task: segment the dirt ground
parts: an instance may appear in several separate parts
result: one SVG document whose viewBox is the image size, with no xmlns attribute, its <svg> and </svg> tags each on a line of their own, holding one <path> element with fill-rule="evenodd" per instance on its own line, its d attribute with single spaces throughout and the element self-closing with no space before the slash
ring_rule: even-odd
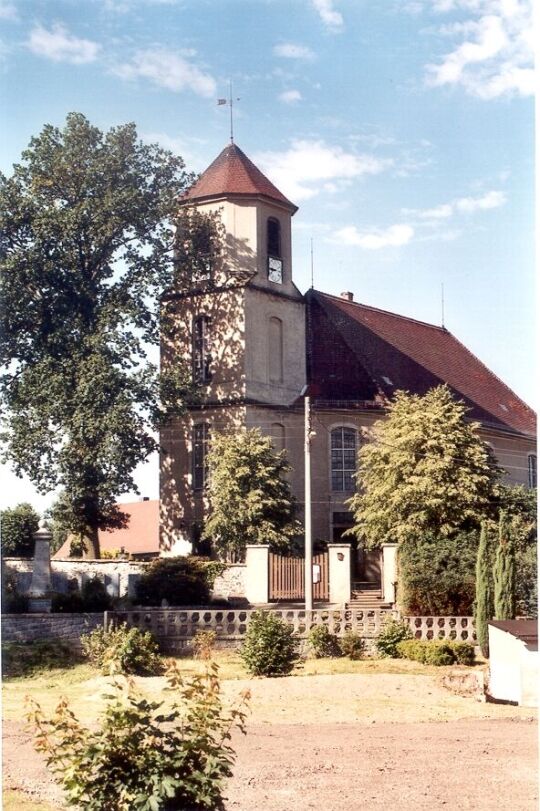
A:
<svg viewBox="0 0 540 811">
<path fill-rule="evenodd" d="M 247 737 L 236 733 L 233 740 L 238 756 L 233 776 L 227 787 L 227 811 L 351 811 L 390 808 L 394 811 L 439 809 L 487 811 L 493 809 L 535 811 L 538 807 L 537 774 L 537 727 L 533 711 L 510 706 L 488 704 L 449 693 L 432 677 L 405 675 L 344 675 L 224 681 L 225 696 L 234 698 L 246 685 L 253 691 Z M 45 799 L 61 807 L 61 793 L 51 781 L 40 757 L 33 750 L 29 736 L 18 721 L 4 721 L 4 785 L 23 790 L 35 799 Z M 99 694 L 98 679 L 88 683 L 90 697 Z M 145 680 L 145 686 L 160 691 L 161 679 Z"/>
</svg>

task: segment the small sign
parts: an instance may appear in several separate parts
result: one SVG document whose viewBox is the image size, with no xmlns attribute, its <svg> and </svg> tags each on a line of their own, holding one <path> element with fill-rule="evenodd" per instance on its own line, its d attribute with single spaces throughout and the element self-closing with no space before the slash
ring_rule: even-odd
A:
<svg viewBox="0 0 540 811">
<path fill-rule="evenodd" d="M 318 564 L 313 564 L 312 569 L 312 580 L 313 584 L 315 584 L 320 583 L 321 579 L 321 566 Z"/>
</svg>

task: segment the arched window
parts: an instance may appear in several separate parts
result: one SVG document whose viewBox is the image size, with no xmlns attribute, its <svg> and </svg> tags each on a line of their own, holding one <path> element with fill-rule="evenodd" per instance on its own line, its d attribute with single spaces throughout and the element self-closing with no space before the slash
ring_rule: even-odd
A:
<svg viewBox="0 0 540 811">
<path fill-rule="evenodd" d="M 207 456 L 210 437 L 210 426 L 206 423 L 201 423 L 193 426 L 192 441 L 192 486 L 193 490 L 201 490 L 205 487 L 208 476 L 208 469 Z"/>
<path fill-rule="evenodd" d="M 211 358 L 209 350 L 209 332 L 210 318 L 205 315 L 200 315 L 195 317 L 193 321 L 192 340 L 192 354 L 193 378 L 196 383 L 205 383 L 210 381 L 211 377 Z"/>
<path fill-rule="evenodd" d="M 278 423 L 272 423 L 271 428 L 271 435 L 274 446 L 276 452 L 280 452 L 285 449 L 285 428 L 282 424 Z"/>
<path fill-rule="evenodd" d="M 269 380 L 272 383 L 281 383 L 283 380 L 283 325 L 281 320 L 276 317 L 270 317 L 268 324 L 268 358 Z"/>
<path fill-rule="evenodd" d="M 267 219 L 267 254 L 271 257 L 281 258 L 281 242 L 280 223 L 274 216 Z"/>
<path fill-rule="evenodd" d="M 528 482 L 529 488 L 537 488 L 537 454 L 528 454 Z"/>
<path fill-rule="evenodd" d="M 339 427 L 331 430 L 331 487 L 332 491 L 340 491 L 351 492 L 355 490 L 355 482 L 353 477 L 356 472 L 357 444 L 357 433 L 355 429 L 347 427 Z"/>
</svg>

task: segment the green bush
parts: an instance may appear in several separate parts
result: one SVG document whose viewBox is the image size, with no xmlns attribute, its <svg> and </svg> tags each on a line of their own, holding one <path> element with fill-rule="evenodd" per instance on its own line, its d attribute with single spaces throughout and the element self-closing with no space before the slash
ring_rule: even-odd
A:
<svg viewBox="0 0 540 811">
<path fill-rule="evenodd" d="M 323 658 L 338 657 L 343 655 L 336 635 L 331 633 L 326 625 L 317 625 L 309 631 L 309 646 L 315 658 Z"/>
<path fill-rule="evenodd" d="M 99 613 L 110 609 L 114 602 L 107 592 L 103 581 L 95 576 L 84 582 L 81 591 L 73 589 L 65 593 L 56 593 L 52 595 L 51 608 L 52 612 L 57 613 Z"/>
<path fill-rule="evenodd" d="M 4 677 L 16 677 L 29 676 L 56 668 L 67 668 L 73 666 L 81 661 L 81 656 L 65 641 L 58 639 L 21 643 L 2 643 L 2 672 Z"/>
<path fill-rule="evenodd" d="M 136 587 L 136 599 L 138 604 L 148 606 L 161 606 L 163 599 L 170 605 L 207 605 L 210 600 L 210 591 L 216 577 L 225 567 L 221 563 L 191 556 L 185 557 L 159 558 L 153 561 L 148 570 L 140 577 Z"/>
<path fill-rule="evenodd" d="M 51 601 L 51 611 L 54 613 L 84 613 L 84 606 L 81 594 L 79 591 L 71 591 L 66 593 L 53 593 Z"/>
<path fill-rule="evenodd" d="M 448 665 L 455 663 L 469 665 L 474 664 L 474 649 L 472 645 L 463 642 L 408 639 L 397 643 L 397 651 L 401 657 L 422 663 L 439 666 Z"/>
<path fill-rule="evenodd" d="M 182 809 L 192 811 L 218 811 L 224 809 L 223 794 L 225 780 L 231 776 L 235 755 L 230 743 L 231 729 L 237 727 L 244 731 L 245 707 L 249 694 L 244 694 L 240 705 L 228 711 L 224 710 L 221 699 L 217 665 L 208 664 L 205 674 L 184 681 L 175 662 L 167 672 L 168 688 L 178 695 L 171 706 L 164 707 L 164 701 L 150 701 L 140 694 L 131 682 L 124 689 L 118 681 L 114 686 L 114 694 L 107 697 L 107 704 L 98 728 L 86 728 L 78 721 L 64 699 L 51 718 L 46 718 L 40 706 L 31 700 L 27 718 L 35 729 L 35 748 L 44 754 L 49 768 L 63 788 L 67 803 L 83 811 L 170 811 Z"/>
<path fill-rule="evenodd" d="M 284 622 L 272 613 L 258 611 L 252 615 L 240 654 L 250 673 L 254 675 L 269 676 L 277 676 L 286 675 L 290 673 L 299 660 L 299 656 L 293 627 Z"/>
<path fill-rule="evenodd" d="M 343 656 L 347 656 L 350 660 L 359 660 L 363 657 L 365 650 L 365 644 L 364 639 L 349 630 L 339 641 L 339 645 Z"/>
<path fill-rule="evenodd" d="M 375 646 L 377 651 L 381 657 L 387 657 L 398 658 L 399 654 L 397 648 L 399 642 L 412 638 L 412 633 L 407 623 L 393 618 L 388 618 L 384 623 L 380 633 L 375 642 Z"/>
<path fill-rule="evenodd" d="M 106 674 L 113 675 L 118 673 L 140 675 L 154 675 L 163 672 L 163 662 L 159 654 L 157 644 L 149 631 L 144 632 L 137 628 L 129 628 L 123 624 L 117 627 L 107 630 L 99 628 L 81 637 L 83 655 L 96 667 Z"/>
<path fill-rule="evenodd" d="M 1 607 L 2 613 L 10 613 L 14 614 L 27 613 L 29 605 L 29 599 L 27 595 L 22 594 L 18 591 L 16 579 L 12 577 L 7 577 L 4 582 L 1 591 Z"/>
</svg>

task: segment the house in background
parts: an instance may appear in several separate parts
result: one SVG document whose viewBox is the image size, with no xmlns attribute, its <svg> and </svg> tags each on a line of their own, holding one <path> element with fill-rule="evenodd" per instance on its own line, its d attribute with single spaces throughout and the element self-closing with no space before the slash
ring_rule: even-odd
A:
<svg viewBox="0 0 540 811">
<path fill-rule="evenodd" d="M 184 554 L 197 549 L 206 511 L 206 454 L 213 434 L 257 427 L 272 437 L 277 450 L 286 449 L 291 466 L 291 487 L 302 511 L 304 494 L 304 393 L 311 396 L 314 432 L 312 456 L 313 538 L 337 542 L 353 520 L 346 503 L 353 493 L 357 454 L 364 430 L 384 416 L 387 403 L 398 389 L 422 395 L 443 382 L 470 408 L 470 418 L 481 423 L 482 437 L 491 444 L 500 465 L 508 471 L 507 482 L 536 487 L 536 421 L 534 412 L 446 329 L 355 302 L 351 292 L 336 295 L 310 290 L 303 296 L 294 283 L 291 259 L 291 219 L 297 209 L 235 144 L 228 145 L 186 194 L 181 205 L 219 214 L 225 231 L 223 254 L 195 276 L 185 269 L 177 289 L 168 295 L 165 306 L 174 328 L 162 344 L 162 364 L 188 363 L 203 389 L 203 401 L 184 416 L 170 421 L 161 431 L 160 492 L 160 545 L 163 554 Z M 354 579 L 377 585 L 381 576 L 379 555 L 356 553 Z"/>
<path fill-rule="evenodd" d="M 158 556 L 160 552 L 159 541 L 159 501 L 145 498 L 135 502 L 118 504 L 119 509 L 127 515 L 127 527 L 105 531 L 100 529 L 98 536 L 101 554 L 105 553 L 119 553 L 123 556 L 136 560 L 144 560 L 153 558 Z M 68 539 L 52 557 L 56 560 L 63 560 L 69 558 L 70 543 Z"/>
</svg>

